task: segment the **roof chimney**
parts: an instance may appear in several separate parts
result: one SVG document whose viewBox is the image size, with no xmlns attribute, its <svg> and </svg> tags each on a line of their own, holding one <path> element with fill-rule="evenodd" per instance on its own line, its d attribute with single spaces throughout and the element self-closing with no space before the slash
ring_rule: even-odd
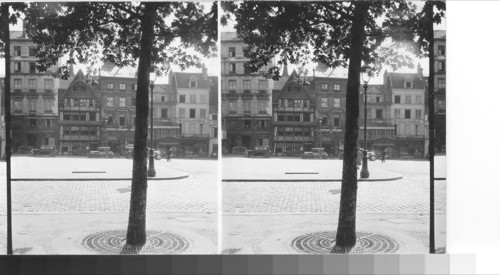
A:
<svg viewBox="0 0 500 275">
<path fill-rule="evenodd" d="M 423 69 L 421 67 L 420 63 L 418 63 L 417 68 L 417 76 L 418 76 L 421 81 L 423 77 Z"/>
<path fill-rule="evenodd" d="M 288 72 L 288 68 L 287 61 L 285 60 L 283 72 L 283 75 L 281 76 L 285 77 L 289 76 Z"/>
<path fill-rule="evenodd" d="M 205 78 L 207 77 L 207 69 L 205 65 L 203 63 L 202 68 L 202 77 Z"/>
</svg>

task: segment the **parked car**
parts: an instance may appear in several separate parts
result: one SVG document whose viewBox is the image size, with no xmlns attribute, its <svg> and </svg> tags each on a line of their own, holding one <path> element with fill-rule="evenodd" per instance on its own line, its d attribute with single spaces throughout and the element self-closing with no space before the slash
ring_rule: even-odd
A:
<svg viewBox="0 0 500 275">
<path fill-rule="evenodd" d="M 88 156 L 88 155 L 90 152 L 90 150 L 86 149 L 75 149 L 77 150 L 73 150 L 69 152 L 69 155 L 74 156 Z"/>
<path fill-rule="evenodd" d="M 370 161 L 374 161 L 381 156 L 378 154 L 372 151 L 368 151 L 367 154 L 367 159 L 372 160 Z M 340 159 L 343 159 L 344 153 L 343 149 L 340 153 L 339 151 L 339 155 L 338 155 Z M 364 149 L 362 148 L 358 148 L 358 150 L 362 153 Z"/>
<path fill-rule="evenodd" d="M 88 155 L 89 158 L 94 158 L 105 157 L 112 158 L 114 157 L 114 153 L 111 151 L 110 147 L 98 147 L 97 150 L 93 151 L 90 151 Z"/>
<path fill-rule="evenodd" d="M 306 151 L 302 154 L 302 158 L 304 159 L 309 158 L 320 158 L 324 159 L 328 158 L 328 154 L 324 151 L 324 148 L 312 148 L 311 151 Z"/>
<path fill-rule="evenodd" d="M 126 146 L 125 149 L 125 157 L 128 158 L 132 158 L 134 153 L 134 149 L 133 146 Z M 162 159 L 163 154 L 162 153 L 160 150 L 155 149 L 154 152 L 155 159 L 158 160 Z M 148 146 L 147 150 L 148 158 L 149 156 L 149 152 L 150 148 Z"/>
<path fill-rule="evenodd" d="M 43 148 L 41 149 L 33 149 L 32 152 L 32 156 L 36 156 L 47 155 L 51 157 L 55 157 L 57 153 L 55 149 L 56 148 Z"/>
<path fill-rule="evenodd" d="M 247 148 L 243 146 L 235 146 L 237 147 L 233 147 L 232 152 L 232 153 L 237 155 L 241 155 L 245 154 L 245 153 L 247 150 Z"/>
<path fill-rule="evenodd" d="M 303 156 L 301 155 L 305 152 L 302 150 L 288 150 L 282 154 L 284 155 L 282 156 L 298 157 Z"/>
<path fill-rule="evenodd" d="M 22 145 L 17 148 L 17 152 L 20 154 L 32 154 L 32 152 L 33 148 L 31 146 L 27 145 Z"/>
<path fill-rule="evenodd" d="M 270 155 L 270 151 L 269 146 L 255 146 L 253 150 L 246 150 L 245 155 L 247 157 L 258 156 L 262 156 L 266 158 L 268 158 Z"/>
</svg>

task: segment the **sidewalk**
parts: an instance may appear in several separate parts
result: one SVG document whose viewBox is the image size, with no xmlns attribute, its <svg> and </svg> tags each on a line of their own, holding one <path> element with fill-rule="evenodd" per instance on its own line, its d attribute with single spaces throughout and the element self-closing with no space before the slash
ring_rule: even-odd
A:
<svg viewBox="0 0 500 275">
<path fill-rule="evenodd" d="M 130 180 L 132 177 L 132 171 L 133 159 L 109 159 L 79 158 L 66 158 L 34 157 L 20 156 L 18 157 L 13 157 L 11 162 L 12 166 L 12 177 L 13 181 L 49 181 L 99 180 Z M 169 168 L 167 160 L 161 160 L 155 160 L 156 177 L 148 179 L 151 180 L 170 180 L 186 178 L 189 175 Z"/>
<path fill-rule="evenodd" d="M 276 159 L 246 158 L 239 157 L 235 158 L 222 158 L 222 181 L 227 182 L 260 182 L 264 181 L 271 182 L 290 181 L 288 182 L 298 181 L 342 181 L 342 160 L 322 159 L 313 159 L 309 160 L 287 158 L 286 165 L 276 165 L 276 161 L 281 161 Z M 371 161 L 369 161 L 368 166 L 370 175 L 368 179 L 363 179 L 359 178 L 361 167 L 358 170 L 358 181 L 392 181 L 402 179 L 402 175 L 381 169 L 370 167 Z M 251 167 L 251 169 L 242 169 L 242 167 Z"/>
</svg>

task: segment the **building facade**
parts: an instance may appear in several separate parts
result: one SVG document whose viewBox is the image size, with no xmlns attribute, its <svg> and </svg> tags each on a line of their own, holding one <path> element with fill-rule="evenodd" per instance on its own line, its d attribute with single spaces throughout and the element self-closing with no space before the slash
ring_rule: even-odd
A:
<svg viewBox="0 0 500 275">
<path fill-rule="evenodd" d="M 3 157 L 6 153 L 5 148 L 6 150 L 6 144 L 5 113 L 5 106 L 4 108 L 5 97 L 4 78 L 0 78 L 0 155 L 3 159 Z"/>
<path fill-rule="evenodd" d="M 438 30 L 434 32 L 434 48 L 435 68 L 434 91 L 435 99 L 434 97 L 435 105 L 435 147 L 437 153 L 446 153 L 446 32 L 443 30 Z"/>
<path fill-rule="evenodd" d="M 404 157 L 423 157 L 427 154 L 426 143 L 426 133 L 428 125 L 425 113 L 425 82 L 420 72 L 418 73 L 387 73 L 384 77 L 390 88 L 392 100 L 391 111 L 392 120 L 396 137 L 394 155 Z"/>
<path fill-rule="evenodd" d="M 34 148 L 55 148 L 58 141 L 58 103 L 57 92 L 59 85 L 59 79 L 53 78 L 51 70 L 44 73 L 39 72 L 36 68 L 36 56 L 37 46 L 25 35 L 24 31 L 14 31 L 10 33 L 11 43 L 11 102 L 10 101 L 12 117 L 11 121 L 12 137 L 12 148 L 15 153 L 20 145 L 28 145 Z"/>
<path fill-rule="evenodd" d="M 181 156 L 191 157 L 202 156 L 208 156 L 211 149 L 209 145 L 210 143 L 210 133 L 211 129 L 209 111 L 209 99 L 211 86 L 211 82 L 206 73 L 205 68 L 202 73 L 174 73 L 174 83 L 177 94 L 176 115 L 176 120 L 180 128 L 180 143 L 179 152 Z"/>
<path fill-rule="evenodd" d="M 90 150 L 96 150 L 100 143 L 101 129 L 103 125 L 101 114 L 101 103 L 100 99 L 96 94 L 92 86 L 80 70 L 73 78 L 66 90 L 61 88 L 59 95 L 59 119 L 58 123 L 59 131 L 59 147 L 58 149 L 61 154 L 76 155 L 80 155 L 84 154 Z"/>
<path fill-rule="evenodd" d="M 245 69 L 245 64 L 248 60 L 243 53 L 244 42 L 238 38 L 234 32 L 223 32 L 221 35 L 221 86 L 222 96 L 221 101 L 222 125 L 223 135 L 222 139 L 223 153 L 233 153 L 234 147 L 241 147 L 252 148 L 257 145 L 269 146 L 272 139 L 272 99 L 273 81 L 263 77 L 262 72 L 268 69 L 266 67 L 262 68 L 260 73 L 251 73 Z"/>
<path fill-rule="evenodd" d="M 210 82 L 209 101 L 209 154 L 214 157 L 214 153 L 218 155 L 219 141 L 218 143 L 219 138 L 218 129 L 219 131 L 218 124 L 219 96 L 218 87 L 218 77 L 211 76 L 209 78 Z"/>
</svg>

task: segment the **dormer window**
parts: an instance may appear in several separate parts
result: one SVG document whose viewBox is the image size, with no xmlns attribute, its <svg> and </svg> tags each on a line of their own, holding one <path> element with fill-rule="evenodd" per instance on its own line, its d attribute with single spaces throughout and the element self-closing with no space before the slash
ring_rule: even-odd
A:
<svg viewBox="0 0 500 275">
<path fill-rule="evenodd" d="M 413 82 L 411 81 L 406 80 L 405 82 L 405 86 L 403 87 L 408 88 L 413 88 Z"/>
<path fill-rule="evenodd" d="M 198 78 L 195 76 L 191 76 L 189 79 L 189 86 L 190 88 L 194 88 L 198 87 Z"/>
</svg>

